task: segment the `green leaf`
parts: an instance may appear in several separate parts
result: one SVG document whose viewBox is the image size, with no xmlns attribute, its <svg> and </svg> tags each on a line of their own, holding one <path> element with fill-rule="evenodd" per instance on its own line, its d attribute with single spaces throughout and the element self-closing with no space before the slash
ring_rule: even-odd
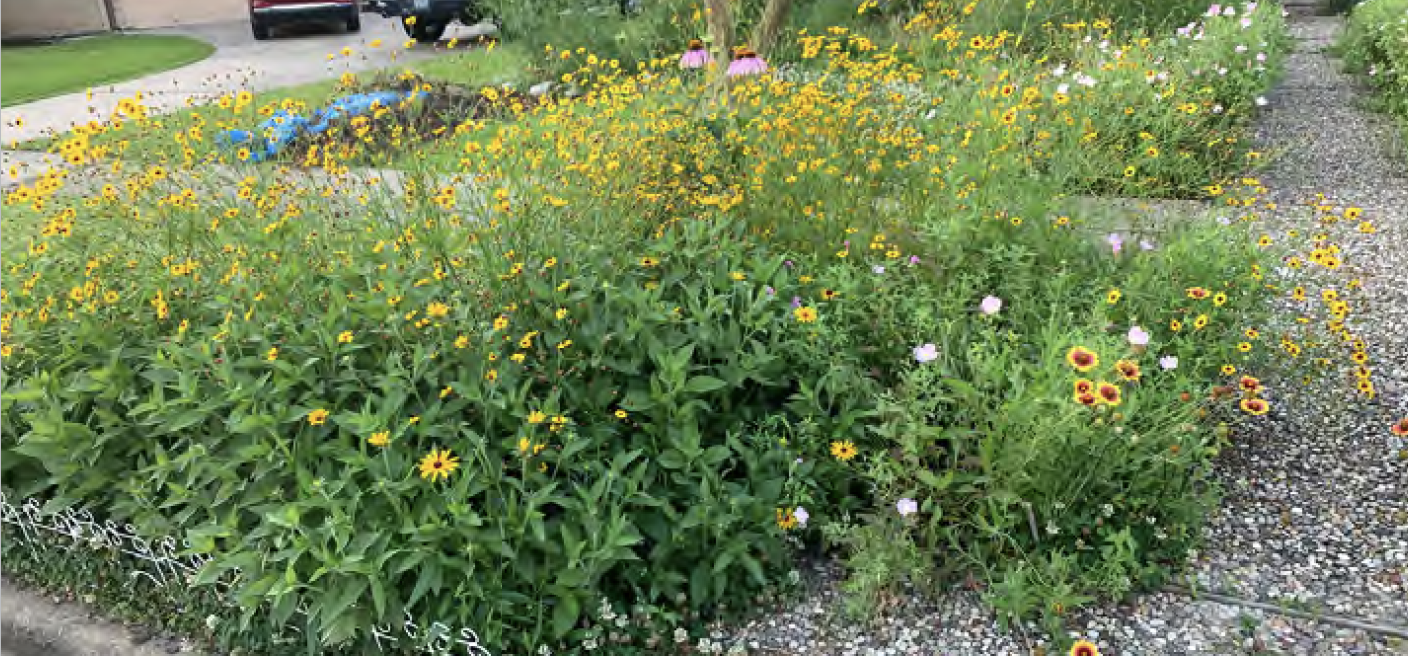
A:
<svg viewBox="0 0 1408 656">
<path fill-rule="evenodd" d="M 924 483 L 934 490 L 946 490 L 953 481 L 953 472 L 949 471 L 945 472 L 942 478 L 935 476 L 930 470 L 918 469 L 916 472 L 917 477 Z"/>
<path fill-rule="evenodd" d="M 684 388 L 686 392 L 699 393 L 705 393 L 717 390 L 724 387 L 728 384 L 721 379 L 710 376 L 699 376 L 689 379 Z"/>
<path fill-rule="evenodd" d="M 328 592 L 325 602 L 320 611 L 320 619 L 325 627 L 331 622 L 340 619 L 347 609 L 361 597 L 368 585 L 367 578 L 359 576 L 343 577 L 333 589 Z"/>
<path fill-rule="evenodd" d="M 566 636 L 575 626 L 580 615 L 580 607 L 576 597 L 569 594 L 565 596 L 559 596 L 553 610 L 552 623 L 555 638 L 560 639 Z"/>
<path fill-rule="evenodd" d="M 676 470 L 685 468 L 688 463 L 683 453 L 676 449 L 671 448 L 663 452 L 657 459 L 661 467 L 668 469 Z"/>
</svg>

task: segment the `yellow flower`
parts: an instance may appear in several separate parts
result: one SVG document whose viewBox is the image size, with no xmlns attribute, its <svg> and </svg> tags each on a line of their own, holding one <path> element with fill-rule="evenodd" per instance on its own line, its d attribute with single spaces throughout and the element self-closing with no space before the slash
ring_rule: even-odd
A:
<svg viewBox="0 0 1408 656">
<path fill-rule="evenodd" d="M 735 271 L 730 274 L 731 278 L 736 281 L 742 281 L 746 279 L 746 275 L 744 273 Z"/>
<path fill-rule="evenodd" d="M 447 386 L 442 389 L 439 395 L 441 399 L 443 399 L 450 395 L 453 391 L 452 386 Z"/>
<path fill-rule="evenodd" d="M 279 354 L 279 349 L 276 347 L 272 347 L 267 351 L 266 356 L 266 360 L 273 361 L 277 359 Z"/>
<path fill-rule="evenodd" d="M 803 306 L 804 307 L 799 307 L 794 310 L 794 316 L 796 320 L 802 323 L 808 323 L 815 322 L 818 316 L 817 312 L 814 308 Z"/>
<path fill-rule="evenodd" d="M 419 470 L 422 478 L 433 482 L 442 479 L 446 479 L 459 467 L 459 459 L 453 455 L 449 449 L 441 450 L 433 449 L 419 462 Z"/>
<path fill-rule="evenodd" d="M 523 363 L 526 357 L 524 353 L 515 353 L 510 356 L 510 360 L 516 363 Z"/>
<path fill-rule="evenodd" d="M 560 350 L 564 350 L 571 347 L 573 343 L 571 339 L 564 340 L 555 346 Z"/>
<path fill-rule="evenodd" d="M 338 343 L 344 344 L 349 343 L 353 341 L 353 335 L 352 331 L 342 331 L 337 338 Z"/>
<path fill-rule="evenodd" d="M 858 452 L 853 442 L 849 441 L 833 441 L 830 445 L 830 452 L 832 456 L 841 461 L 848 461 L 854 458 Z"/>
<path fill-rule="evenodd" d="M 628 413 L 622 409 L 618 409 L 613 413 L 617 418 L 624 419 L 628 416 Z"/>
<path fill-rule="evenodd" d="M 560 320 L 564 319 L 569 315 L 569 311 L 564 308 L 560 308 L 556 310 L 555 315 L 556 319 Z"/>
<path fill-rule="evenodd" d="M 312 425 L 323 425 L 326 421 L 330 413 L 325 409 L 319 408 L 308 413 L 307 418 L 308 423 Z"/>
<path fill-rule="evenodd" d="M 508 326 L 509 322 L 508 317 L 501 315 L 493 321 L 494 330 L 503 330 Z"/>
<path fill-rule="evenodd" d="M 374 446 L 383 447 L 388 445 L 390 441 L 390 431 L 379 431 L 373 433 L 368 439 L 368 443 Z"/>
<path fill-rule="evenodd" d="M 485 380 L 490 382 L 494 382 L 498 379 L 498 374 L 497 370 L 492 369 L 487 371 L 484 375 Z"/>
<path fill-rule="evenodd" d="M 469 342 L 469 338 L 463 335 L 459 335 L 453 342 L 453 346 L 458 349 L 462 349 L 467 347 Z"/>
<path fill-rule="evenodd" d="M 527 419 L 530 424 L 539 424 L 545 421 L 547 418 L 546 414 L 540 411 L 531 411 Z"/>
<path fill-rule="evenodd" d="M 1106 302 L 1113 305 L 1118 303 L 1122 296 L 1122 293 L 1117 289 L 1112 289 L 1107 293 L 1106 298 Z"/>
<path fill-rule="evenodd" d="M 438 302 L 433 302 L 426 307 L 426 316 L 434 318 L 444 318 L 448 313 L 450 309 L 448 305 Z"/>
</svg>

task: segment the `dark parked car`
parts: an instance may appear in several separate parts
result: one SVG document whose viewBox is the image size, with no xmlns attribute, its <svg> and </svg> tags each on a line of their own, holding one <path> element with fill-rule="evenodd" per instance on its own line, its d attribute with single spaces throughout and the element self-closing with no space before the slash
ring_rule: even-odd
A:
<svg viewBox="0 0 1408 656">
<path fill-rule="evenodd" d="M 481 4 L 475 0 L 371 0 L 372 9 L 387 17 L 394 17 L 401 20 L 407 35 L 422 43 L 433 43 L 438 41 L 451 23 L 457 21 L 465 25 L 476 25 L 487 18 Z"/>
<path fill-rule="evenodd" d="M 270 37 L 272 28 L 282 24 L 295 23 L 322 22 L 333 23 L 344 26 L 348 31 L 355 32 L 360 30 L 360 9 L 357 0 L 249 0 L 251 30 L 255 39 L 264 40 Z"/>
</svg>

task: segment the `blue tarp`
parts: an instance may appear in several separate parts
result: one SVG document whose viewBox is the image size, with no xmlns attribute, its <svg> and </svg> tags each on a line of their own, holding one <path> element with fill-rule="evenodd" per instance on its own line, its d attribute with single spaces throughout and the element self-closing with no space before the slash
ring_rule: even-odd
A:
<svg viewBox="0 0 1408 656">
<path fill-rule="evenodd" d="M 310 118 L 302 115 L 280 110 L 258 125 L 253 131 L 239 130 L 227 130 L 224 135 L 224 143 L 231 148 L 250 145 L 250 160 L 262 161 L 276 155 L 301 134 L 321 134 L 331 127 L 334 121 L 367 114 L 372 111 L 373 106 L 394 107 L 406 100 L 417 100 L 426 93 L 418 90 L 406 92 L 390 91 L 350 95 L 339 99 Z"/>
</svg>

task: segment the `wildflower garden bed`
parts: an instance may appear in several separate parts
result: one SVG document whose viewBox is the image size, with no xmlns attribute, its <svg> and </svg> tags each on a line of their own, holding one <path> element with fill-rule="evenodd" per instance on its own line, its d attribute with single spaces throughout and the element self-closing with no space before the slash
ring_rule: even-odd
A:
<svg viewBox="0 0 1408 656">
<path fill-rule="evenodd" d="M 1379 92 L 1382 107 L 1404 125 L 1404 144 L 1408 144 L 1408 3 L 1401 0 L 1370 0 L 1353 5 L 1341 45 L 1346 62 L 1353 70 L 1364 75 Z"/>
<path fill-rule="evenodd" d="M 1232 421 L 1253 421 L 1271 408 L 1259 375 L 1282 355 L 1342 359 L 1352 350 L 1305 327 L 1267 328 L 1281 257 L 1305 245 L 1272 243 L 1253 226 L 1263 202 L 1242 130 L 1283 55 L 1284 23 L 1275 4 L 1199 9 L 1186 27 L 1125 25 L 1098 14 L 1054 23 L 1051 4 L 1036 2 L 1022 15 L 980 1 L 962 9 L 939 3 L 857 22 L 781 40 L 797 74 L 722 76 L 659 56 L 635 69 L 589 53 L 551 49 L 586 95 L 524 105 L 520 121 L 465 121 L 433 140 L 407 137 L 411 148 L 455 154 L 404 158 L 411 185 L 366 196 L 357 212 L 330 211 L 324 193 L 272 168 L 260 168 L 230 189 L 196 189 L 160 165 L 145 166 L 106 196 L 67 197 L 59 184 L 16 190 L 5 199 L 42 217 L 31 233 L 5 232 L 4 318 L 3 472 L 9 499 L 47 499 L 50 511 L 82 505 L 142 536 L 170 535 L 194 561 L 183 609 L 162 620 L 218 643 L 271 653 L 310 645 L 350 654 L 385 648 L 377 629 L 414 619 L 470 628 L 489 653 L 689 653 L 707 625 L 786 592 L 798 553 L 828 553 L 846 562 L 854 609 L 863 614 L 908 586 L 935 593 L 963 580 L 981 588 L 1001 619 L 1038 619 L 1055 636 L 1069 610 L 1158 585 L 1183 561 L 1215 496 L 1208 472 Z M 1182 221 L 1113 219 L 1070 202 L 1092 190 L 1141 197 L 1196 195 L 1213 200 L 1209 213 Z M 106 581 L 41 555 L 18 561 L 28 578 L 85 589 Z M 1328 236 L 1315 238 L 1306 267 L 1338 268 Z M 213 177 L 222 154 L 166 166 Z M 332 172 L 347 168 L 336 152 L 313 163 Z M 705 33 L 704 17 L 682 9 L 678 19 Z M 86 142 L 71 147 L 86 159 L 105 159 Z M 1329 298 L 1320 313 L 1348 313 Z"/>
</svg>

